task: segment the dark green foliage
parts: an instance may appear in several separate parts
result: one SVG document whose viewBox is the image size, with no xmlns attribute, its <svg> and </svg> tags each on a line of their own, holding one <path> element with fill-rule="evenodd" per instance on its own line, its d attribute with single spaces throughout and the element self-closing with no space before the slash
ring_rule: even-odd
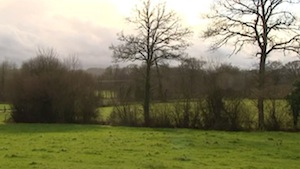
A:
<svg viewBox="0 0 300 169">
<path fill-rule="evenodd" d="M 84 123 L 91 122 L 96 116 L 96 110 L 98 99 L 96 95 L 96 82 L 90 75 L 78 70 L 70 70 L 54 56 L 49 53 L 49 55 L 41 55 L 24 63 L 12 82 L 11 91 L 11 101 L 15 110 L 12 114 L 12 117 L 15 122 L 42 123 L 73 123 L 77 122 Z"/>
<path fill-rule="evenodd" d="M 294 84 L 294 90 L 287 96 L 287 100 L 290 106 L 293 118 L 293 122 L 294 128 L 297 128 L 299 115 L 300 109 L 300 81 L 299 81 Z"/>
</svg>

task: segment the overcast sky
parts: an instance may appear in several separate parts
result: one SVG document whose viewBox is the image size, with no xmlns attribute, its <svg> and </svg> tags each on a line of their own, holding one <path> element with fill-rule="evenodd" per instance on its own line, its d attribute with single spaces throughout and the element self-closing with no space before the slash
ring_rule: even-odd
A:
<svg viewBox="0 0 300 169">
<path fill-rule="evenodd" d="M 38 47 L 56 49 L 62 58 L 68 56 L 68 54 L 76 54 L 81 61 L 83 68 L 94 67 L 106 67 L 112 64 L 111 59 L 112 52 L 107 48 L 113 43 L 117 43 L 117 38 L 116 34 L 127 28 L 127 24 L 124 19 L 131 16 L 133 8 L 141 1 L 138 0 L 0 0 L 0 62 L 6 60 L 17 63 L 19 65 L 24 61 L 35 56 L 36 51 Z M 207 52 L 209 44 L 200 39 L 200 35 L 205 22 L 201 19 L 201 15 L 208 12 L 211 5 L 212 0 L 167 0 L 167 8 L 175 10 L 182 19 L 184 24 L 193 29 L 194 34 L 191 38 L 193 45 L 186 51 L 193 57 L 211 60 L 211 56 L 218 56 L 216 60 L 230 63 L 243 68 L 252 66 L 256 59 L 252 56 L 252 52 L 244 52 L 237 56 L 228 57 L 225 53 L 226 48 L 220 50 L 216 53 Z"/>
</svg>

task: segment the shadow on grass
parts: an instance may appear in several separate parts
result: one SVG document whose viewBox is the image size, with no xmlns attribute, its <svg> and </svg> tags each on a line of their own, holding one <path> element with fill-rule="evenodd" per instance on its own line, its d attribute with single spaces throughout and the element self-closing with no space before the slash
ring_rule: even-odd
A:
<svg viewBox="0 0 300 169">
<path fill-rule="evenodd" d="M 139 128 L 134 127 L 114 126 L 103 125 L 91 124 L 60 124 L 54 123 L 50 124 L 34 123 L 0 123 L 0 133 L 14 134 L 31 133 L 61 133 L 68 132 L 97 131 L 114 130 L 118 131 L 121 129 L 122 131 L 139 132 L 151 132 L 174 133 L 179 132 L 177 133 L 183 132 L 190 131 L 182 129 L 181 130 L 169 128 L 151 128 L 137 127 Z"/>
<path fill-rule="evenodd" d="M 94 125 L 90 125 L 70 124 L 32 124 L 28 123 L 24 124 L 25 123 L 20 124 L 14 123 L 9 123 L 7 124 L 0 124 L 0 133 L 10 133 L 14 134 L 29 133 L 51 133 L 70 132 L 77 132 L 88 131 L 99 130 L 103 129 L 108 128 L 108 126 Z"/>
</svg>

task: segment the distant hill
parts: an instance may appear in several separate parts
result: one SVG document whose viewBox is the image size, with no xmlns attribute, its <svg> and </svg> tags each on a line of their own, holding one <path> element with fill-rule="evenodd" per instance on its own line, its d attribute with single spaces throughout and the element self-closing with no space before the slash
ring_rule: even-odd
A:
<svg viewBox="0 0 300 169">
<path fill-rule="evenodd" d="M 86 69 L 86 72 L 94 76 L 100 76 L 104 73 L 105 69 L 106 68 L 90 68 Z"/>
</svg>

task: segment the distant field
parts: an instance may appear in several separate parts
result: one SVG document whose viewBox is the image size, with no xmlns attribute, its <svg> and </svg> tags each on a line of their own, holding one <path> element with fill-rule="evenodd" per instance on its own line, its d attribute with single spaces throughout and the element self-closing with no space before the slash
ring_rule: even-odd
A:
<svg viewBox="0 0 300 169">
<path fill-rule="evenodd" d="M 8 104 L 1 104 L 0 102 L 0 111 L 3 111 L 4 109 L 9 110 L 10 109 L 10 105 Z"/>
<path fill-rule="evenodd" d="M 228 132 L 206 131 L 179 129 L 156 129 L 113 127 L 90 125 L 63 125 L 55 124 L 51 125 L 33 124 L 2 124 L 0 127 L 0 168 L 19 169 L 33 168 L 54 169 L 60 168 L 67 169 L 140 169 L 232 169 L 295 169 L 300 167 L 300 137 L 299 133 L 268 132 Z"/>
<path fill-rule="evenodd" d="M 100 93 L 99 93 L 102 99 L 104 98 L 105 99 L 112 99 L 116 97 L 116 93 L 114 91 L 104 90 L 105 91 L 100 91 Z"/>
<path fill-rule="evenodd" d="M 102 107 L 98 109 L 100 115 L 100 119 L 106 121 L 107 121 L 110 115 L 113 110 L 113 107 Z"/>
<path fill-rule="evenodd" d="M 285 127 L 288 125 L 292 125 L 292 120 L 290 115 L 289 114 L 289 108 L 288 103 L 284 100 L 276 100 L 276 117 L 286 126 L 282 126 Z M 253 120 L 255 123 L 257 120 L 257 109 L 256 104 L 257 106 L 256 100 L 245 99 L 243 102 L 244 106 L 243 113 L 245 113 L 249 115 L 250 120 Z M 174 105 L 179 103 L 175 102 L 171 102 L 167 103 L 152 103 L 151 108 L 155 110 L 163 109 L 168 106 L 168 109 L 174 109 Z M 100 107 L 99 110 L 101 116 L 100 119 L 106 121 L 109 117 L 110 115 L 113 110 L 113 107 Z M 265 106 L 264 111 L 265 109 L 265 119 L 268 119 L 268 116 L 270 116 L 272 108 L 272 104 L 270 100 L 266 100 L 264 106 Z M 142 110 L 142 105 L 140 104 L 136 104 L 132 105 L 137 107 Z M 196 102 L 192 102 L 192 104 L 196 104 Z"/>
<path fill-rule="evenodd" d="M 8 119 L 10 116 L 10 112 L 11 112 L 10 108 L 11 109 L 9 104 L 0 104 L 0 124 L 4 123 L 4 121 Z"/>
</svg>

